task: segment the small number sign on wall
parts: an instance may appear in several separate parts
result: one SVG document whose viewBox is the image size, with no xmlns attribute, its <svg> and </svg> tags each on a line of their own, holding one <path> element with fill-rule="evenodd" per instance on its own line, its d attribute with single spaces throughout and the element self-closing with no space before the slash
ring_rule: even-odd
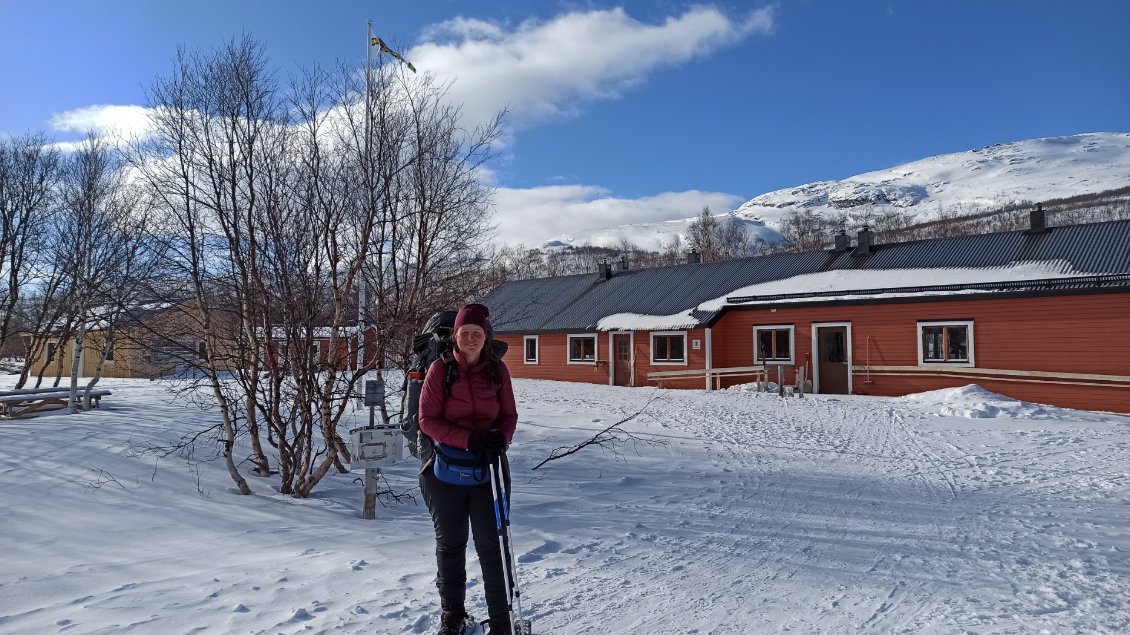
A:
<svg viewBox="0 0 1130 635">
<path fill-rule="evenodd" d="M 693 339 L 695 340 L 692 340 L 692 346 L 693 350 L 700 350 L 701 348 L 701 340 L 697 339 Z"/>
</svg>

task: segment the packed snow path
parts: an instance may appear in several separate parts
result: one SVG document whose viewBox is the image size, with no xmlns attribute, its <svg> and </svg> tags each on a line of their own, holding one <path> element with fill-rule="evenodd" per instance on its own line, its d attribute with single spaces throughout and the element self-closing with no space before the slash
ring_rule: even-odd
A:
<svg viewBox="0 0 1130 635">
<path fill-rule="evenodd" d="M 1130 517 L 1127 494 L 1130 441 L 1126 420 L 1076 413 L 1084 421 L 1065 421 L 1043 409 L 967 389 L 936 395 L 923 402 L 847 397 L 786 398 L 746 392 L 666 393 L 647 410 L 657 415 L 669 452 L 644 447 L 621 462 L 590 463 L 593 478 L 571 482 L 578 495 L 566 508 L 523 505 L 523 515 L 556 515 L 579 544 L 562 545 L 547 536 L 524 556 L 526 578 L 555 578 L 557 602 L 541 606 L 546 618 L 565 612 L 572 632 L 650 632 L 727 633 L 790 632 L 1126 632 L 1130 627 L 1130 582 L 1124 530 Z M 546 436 L 594 411 L 628 413 L 641 406 L 646 394 L 609 391 L 579 409 L 571 390 L 563 389 L 556 400 L 551 385 L 537 399 L 558 413 L 545 422 L 523 421 Z M 948 399 L 969 402 L 973 417 L 1011 412 L 1021 418 L 937 418 Z M 549 476 L 529 487 L 548 496 L 557 481 Z"/>
<path fill-rule="evenodd" d="M 1016 402 L 969 387 L 900 399 L 820 396 L 792 399 L 737 390 L 708 393 L 518 381 L 519 431 L 511 455 L 514 474 L 513 523 L 525 609 L 539 633 L 1130 633 L 1130 419 Z M 0 531 L 4 539 L 0 584 L 0 633 L 431 633 L 438 616 L 430 519 L 421 503 L 380 507 L 377 521 L 360 520 L 361 488 L 353 475 L 334 475 L 306 501 L 276 495 L 269 480 L 253 479 L 254 497 L 235 496 L 223 466 L 139 453 L 145 445 L 165 443 L 215 417 L 168 401 L 160 382 L 107 381 L 116 396 L 95 413 L 0 421 Z M 531 472 L 556 447 L 572 446 L 641 409 L 644 413 L 624 425 L 639 441 L 619 443 L 612 453 L 593 446 Z M 476 561 L 470 560 L 469 610 L 485 615 Z M 411 489 L 417 462 L 409 460 L 388 471 L 394 486 Z"/>
</svg>

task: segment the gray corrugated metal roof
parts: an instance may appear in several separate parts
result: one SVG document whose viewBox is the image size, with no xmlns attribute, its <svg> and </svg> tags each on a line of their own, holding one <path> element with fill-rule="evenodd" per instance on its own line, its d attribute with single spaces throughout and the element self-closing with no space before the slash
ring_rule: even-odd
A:
<svg viewBox="0 0 1130 635">
<path fill-rule="evenodd" d="M 592 274 L 509 282 L 492 291 L 483 301 L 492 309 L 492 321 L 497 332 L 593 331 L 600 319 L 620 312 L 660 316 L 677 314 L 711 299 L 723 297 L 742 287 L 823 271 L 848 269 L 881 270 L 920 268 L 995 268 L 1028 261 L 1063 261 L 1067 267 L 1083 274 L 1130 274 L 1130 220 L 1050 228 L 1041 234 L 1020 231 L 876 245 L 867 256 L 854 256 L 851 250 L 840 253 L 824 251 L 770 255 L 737 260 L 615 272 L 612 278 L 605 281 Z M 711 314 L 694 314 L 700 323 L 709 320 Z"/>
<path fill-rule="evenodd" d="M 553 320 L 556 315 L 579 300 L 588 289 L 597 283 L 596 273 L 516 281 L 503 284 L 488 295 L 485 301 L 491 312 L 491 324 L 496 332 L 530 332 L 545 330 L 543 325 Z"/>
</svg>

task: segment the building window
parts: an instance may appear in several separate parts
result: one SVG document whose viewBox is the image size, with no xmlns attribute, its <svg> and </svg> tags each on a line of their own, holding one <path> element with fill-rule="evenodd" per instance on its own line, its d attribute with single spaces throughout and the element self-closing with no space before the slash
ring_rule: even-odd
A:
<svg viewBox="0 0 1130 635">
<path fill-rule="evenodd" d="M 115 349 L 114 342 L 111 340 L 109 344 L 108 349 L 105 356 L 104 361 L 109 362 L 114 362 L 114 357 Z"/>
<path fill-rule="evenodd" d="M 936 322 L 918 322 L 919 339 L 919 365 L 949 364 L 959 366 L 974 366 L 973 321 L 938 321 Z"/>
<path fill-rule="evenodd" d="M 196 355 L 199 361 L 208 361 L 207 347 L 205 341 L 198 341 L 196 349 Z"/>
<path fill-rule="evenodd" d="M 319 341 L 314 341 L 311 346 L 310 355 L 311 362 L 315 365 L 319 365 L 322 361 L 321 356 L 321 345 Z"/>
<path fill-rule="evenodd" d="M 539 360 L 538 340 L 538 336 L 524 336 L 524 362 L 527 364 L 538 364 Z"/>
<path fill-rule="evenodd" d="M 653 332 L 651 336 L 651 364 L 686 364 L 686 332 Z"/>
<path fill-rule="evenodd" d="M 568 335 L 568 348 L 569 354 L 568 363 L 595 364 L 597 357 L 597 335 Z"/>
<path fill-rule="evenodd" d="M 54 361 L 56 354 L 57 344 L 53 342 L 48 342 L 46 345 L 46 362 L 50 363 Z"/>
<path fill-rule="evenodd" d="M 793 354 L 794 348 L 794 325 L 767 325 L 754 327 L 754 364 L 794 364 Z"/>
</svg>

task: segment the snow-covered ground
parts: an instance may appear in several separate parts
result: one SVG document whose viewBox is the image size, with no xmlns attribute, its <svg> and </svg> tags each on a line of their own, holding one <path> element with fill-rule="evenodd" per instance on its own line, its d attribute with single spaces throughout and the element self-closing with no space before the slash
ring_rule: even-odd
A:
<svg viewBox="0 0 1130 635">
<path fill-rule="evenodd" d="M 970 387 L 897 398 L 826 396 L 786 399 L 750 391 L 669 391 L 516 380 L 520 420 L 512 457 L 515 478 L 513 518 L 525 605 L 538 633 L 1127 633 L 1130 623 L 1130 418 L 1022 403 Z M 421 502 L 379 507 L 376 521 L 361 520 L 362 487 L 355 475 L 333 475 L 306 501 L 277 495 L 271 479 L 253 479 L 254 496 L 237 496 L 221 464 L 140 453 L 214 420 L 215 414 L 170 401 L 161 381 L 104 380 L 113 393 L 98 412 L 0 421 L 0 633 L 430 633 L 437 621 L 431 522 Z M 530 471 L 555 448 L 576 444 L 646 406 L 643 414 L 625 425 L 641 442 L 619 445 L 619 455 L 591 448 Z M 417 463 L 412 459 L 387 470 L 393 486 L 411 488 Z M 469 610 L 485 616 L 476 561 L 470 560 Z M 202 441 L 198 458 L 213 448 Z"/>
</svg>

